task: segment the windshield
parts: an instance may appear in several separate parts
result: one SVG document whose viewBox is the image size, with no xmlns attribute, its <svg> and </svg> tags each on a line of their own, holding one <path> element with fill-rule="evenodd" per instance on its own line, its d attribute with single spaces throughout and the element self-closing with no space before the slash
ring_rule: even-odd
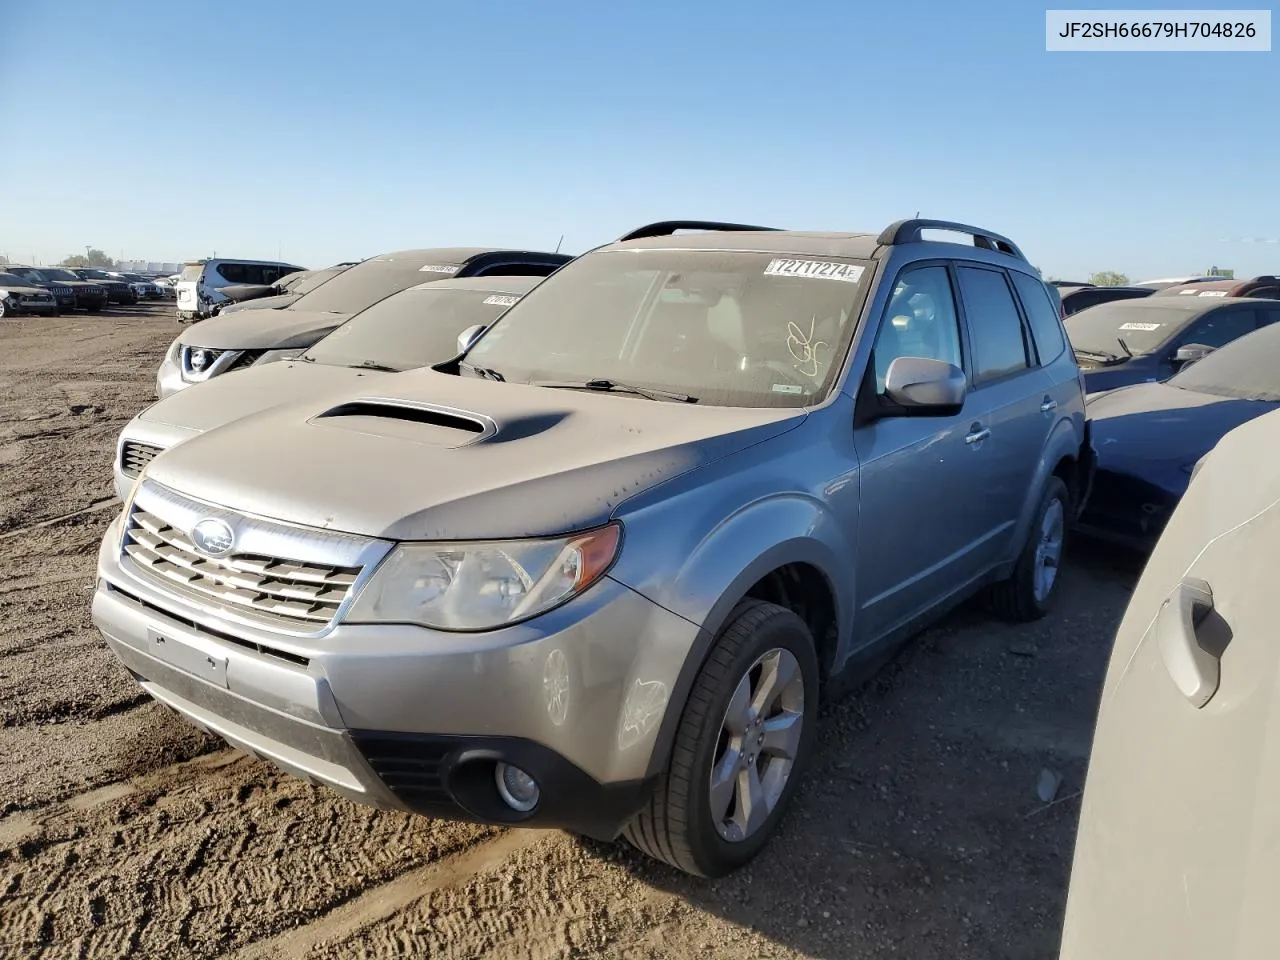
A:
<svg viewBox="0 0 1280 960">
<path fill-rule="evenodd" d="M 338 269 L 324 269 L 307 272 L 301 272 L 289 275 L 278 281 L 277 286 L 299 296 L 307 294 L 342 271 Z"/>
<path fill-rule="evenodd" d="M 1210 353 L 1202 359 L 1187 366 L 1167 381 L 1169 385 L 1182 389 L 1223 397 L 1255 399 L 1280 402 L 1280 346 L 1280 322 L 1245 335 Z"/>
<path fill-rule="evenodd" d="M 464 360 L 468 368 L 483 367 L 511 381 L 533 382 L 601 380 L 696 397 L 702 404 L 751 407 L 799 407 L 824 397 L 839 366 L 870 277 L 870 264 L 826 257 L 798 259 L 760 253 L 714 251 L 614 250 L 584 256 L 544 281 L 475 344 Z"/>
<path fill-rule="evenodd" d="M 81 276 L 86 276 L 93 279 L 111 281 L 116 279 L 109 276 L 105 271 L 98 269 L 82 269 L 80 272 Z"/>
<path fill-rule="evenodd" d="M 1120 300 L 1097 305 L 1073 314 L 1064 321 L 1074 351 L 1105 357 L 1148 354 L 1156 350 L 1196 318 L 1197 313 L 1173 306 L 1167 308 L 1152 306 L 1153 301 L 1143 299 L 1137 307 L 1133 301 Z"/>
<path fill-rule="evenodd" d="M 30 287 L 31 281 L 15 274 L 0 272 L 0 285 L 23 287 Z"/>
<path fill-rule="evenodd" d="M 407 290 L 389 297 L 360 313 L 318 342 L 305 355 L 318 363 L 343 366 L 373 364 L 405 370 L 441 362 L 457 355 L 457 336 L 474 324 L 490 324 L 520 298 L 512 294 L 497 294 L 492 291 L 447 289 L 435 290 L 428 288 Z"/>
<path fill-rule="evenodd" d="M 185 281 L 198 281 L 203 276 L 204 268 L 204 264 L 186 264 L 181 273 L 181 279 Z"/>
<path fill-rule="evenodd" d="M 434 261 L 427 262 L 420 259 L 404 259 L 372 258 L 342 271 L 295 302 L 291 308 L 297 310 L 354 314 L 391 295 L 426 281 L 444 278 L 457 271 L 457 265 L 444 265 Z M 423 269 L 427 267 L 447 267 L 448 271 Z"/>
<path fill-rule="evenodd" d="M 32 268 L 9 268 L 9 274 L 16 277 L 24 279 L 30 282 L 41 283 L 48 282 L 48 278 L 39 271 Z"/>
<path fill-rule="evenodd" d="M 74 274 L 69 271 L 64 269 L 42 268 L 41 272 L 47 279 L 57 281 L 77 281 L 79 278 Z"/>
</svg>

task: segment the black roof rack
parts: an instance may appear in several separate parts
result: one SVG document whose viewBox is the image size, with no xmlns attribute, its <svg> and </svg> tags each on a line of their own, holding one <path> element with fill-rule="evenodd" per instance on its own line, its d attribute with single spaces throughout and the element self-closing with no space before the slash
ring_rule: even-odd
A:
<svg viewBox="0 0 1280 960">
<path fill-rule="evenodd" d="M 878 237 L 878 242 L 883 245 L 894 245 L 922 241 L 922 230 L 930 229 L 943 230 L 972 235 L 976 247 L 1002 252 L 1025 261 L 1025 257 L 1017 246 L 1009 239 L 986 229 L 950 221 L 914 218 L 910 218 L 897 221 L 889 225 Z"/>
<path fill-rule="evenodd" d="M 651 223 L 637 228 L 619 238 L 616 242 L 623 242 L 637 239 L 671 235 L 680 230 L 746 232 L 767 231 L 776 231 L 782 228 L 724 222 L 692 220 L 670 220 Z"/>
</svg>

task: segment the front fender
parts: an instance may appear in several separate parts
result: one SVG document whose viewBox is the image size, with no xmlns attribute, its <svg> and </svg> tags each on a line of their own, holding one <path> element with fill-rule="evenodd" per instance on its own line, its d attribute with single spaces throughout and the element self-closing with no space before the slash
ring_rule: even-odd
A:
<svg viewBox="0 0 1280 960">
<path fill-rule="evenodd" d="M 714 641 L 733 610 L 754 584 L 779 567 L 800 562 L 812 566 L 825 580 L 834 600 L 836 624 L 834 664 L 841 664 L 849 651 L 854 606 L 852 529 L 846 531 L 818 498 L 799 492 L 769 494 L 748 502 L 717 523 L 701 527 L 691 515 L 678 525 L 636 523 L 632 529 L 664 529 L 666 537 L 629 536 L 623 553 L 629 555 L 610 575 L 660 605 L 702 628 L 680 671 L 660 727 L 650 765 L 651 775 L 664 768 L 687 697 Z M 725 509 L 713 501 L 706 504 L 708 511 Z"/>
</svg>

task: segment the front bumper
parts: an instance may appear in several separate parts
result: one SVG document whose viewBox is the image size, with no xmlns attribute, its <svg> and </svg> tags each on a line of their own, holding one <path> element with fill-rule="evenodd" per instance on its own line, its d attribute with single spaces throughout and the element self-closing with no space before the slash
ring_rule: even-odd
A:
<svg viewBox="0 0 1280 960">
<path fill-rule="evenodd" d="M 642 803 L 662 758 L 655 756 L 658 734 L 681 668 L 699 633 L 698 628 L 607 577 L 574 601 L 531 622 L 482 634 L 450 634 L 412 626 L 341 624 L 316 637 L 295 637 L 219 618 L 218 611 L 175 596 L 133 573 L 119 555 L 119 519 L 104 536 L 92 616 L 113 651 L 151 695 L 227 741 L 364 804 L 467 820 L 565 828 L 603 839 L 614 838 Z M 499 800 L 491 772 L 497 759 L 514 763 L 537 777 L 543 797 L 531 815 L 516 814 Z"/>
</svg>

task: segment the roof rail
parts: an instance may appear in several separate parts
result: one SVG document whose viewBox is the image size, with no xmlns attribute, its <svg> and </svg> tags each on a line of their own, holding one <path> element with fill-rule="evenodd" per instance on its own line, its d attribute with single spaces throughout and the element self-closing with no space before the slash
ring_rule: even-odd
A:
<svg viewBox="0 0 1280 960">
<path fill-rule="evenodd" d="M 671 235 L 680 230 L 749 232 L 762 231 L 775 231 L 781 228 L 725 222 L 690 220 L 671 220 L 656 222 L 644 225 L 620 237 L 616 242 L 623 242 L 637 239 Z"/>
<path fill-rule="evenodd" d="M 895 221 L 883 230 L 877 241 L 883 245 L 894 245 L 922 241 L 921 232 L 926 229 L 935 229 L 967 234 L 974 238 L 975 246 L 1004 253 L 1025 261 L 1026 258 L 1017 246 L 1009 239 L 986 229 L 950 221 L 912 218 Z"/>
<path fill-rule="evenodd" d="M 1249 282 L 1268 281 L 1280 281 L 1280 276 L 1272 275 L 1261 275 L 1252 278 Z"/>
</svg>

